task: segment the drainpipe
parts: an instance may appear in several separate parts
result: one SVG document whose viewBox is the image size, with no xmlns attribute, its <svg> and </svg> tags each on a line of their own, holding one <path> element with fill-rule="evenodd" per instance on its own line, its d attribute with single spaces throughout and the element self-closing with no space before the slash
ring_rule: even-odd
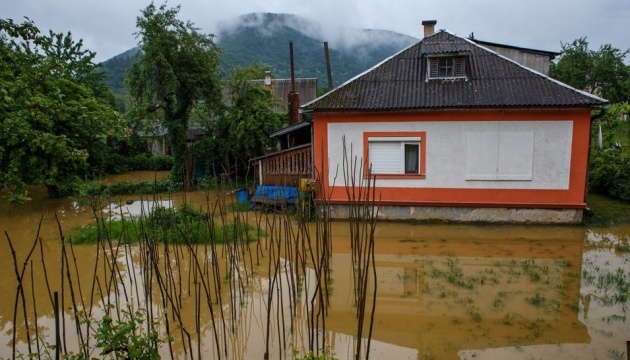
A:
<svg viewBox="0 0 630 360">
<path fill-rule="evenodd" d="M 592 126 L 596 120 L 600 119 L 606 112 L 609 108 L 611 104 L 607 104 L 599 108 L 599 113 L 592 115 L 590 119 L 589 134 L 588 144 L 587 163 L 587 174 L 584 195 L 584 203 L 587 204 L 587 210 L 588 208 L 588 192 L 590 176 L 590 156 L 591 152 L 592 130 Z"/>
</svg>

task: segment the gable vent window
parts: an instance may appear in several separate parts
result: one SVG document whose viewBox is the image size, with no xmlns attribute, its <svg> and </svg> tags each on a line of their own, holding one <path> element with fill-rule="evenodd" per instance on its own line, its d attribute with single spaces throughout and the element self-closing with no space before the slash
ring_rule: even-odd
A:
<svg viewBox="0 0 630 360">
<path fill-rule="evenodd" d="M 465 57 L 461 56 L 454 57 L 433 57 L 429 58 L 429 78 L 433 79 L 464 78 L 466 76 L 465 67 Z"/>
</svg>

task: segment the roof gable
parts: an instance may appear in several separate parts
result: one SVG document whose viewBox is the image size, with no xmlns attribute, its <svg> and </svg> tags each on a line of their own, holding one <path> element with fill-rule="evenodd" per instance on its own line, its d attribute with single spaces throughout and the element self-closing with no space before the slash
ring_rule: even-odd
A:
<svg viewBox="0 0 630 360">
<path fill-rule="evenodd" d="M 327 94 L 308 103 L 302 107 L 308 110 L 402 110 L 444 108 L 466 108 L 552 106 L 591 106 L 607 104 L 606 100 L 568 86 L 537 72 L 469 40 L 444 31 L 440 31 L 401 51 L 372 68 L 341 85 Z M 427 79 L 427 58 L 434 56 L 462 55 L 466 55 L 466 78 L 454 79 Z"/>
</svg>

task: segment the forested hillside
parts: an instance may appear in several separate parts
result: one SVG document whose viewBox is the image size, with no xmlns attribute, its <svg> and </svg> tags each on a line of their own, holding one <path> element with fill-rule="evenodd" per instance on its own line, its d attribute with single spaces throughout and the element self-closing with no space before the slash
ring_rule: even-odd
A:
<svg viewBox="0 0 630 360">
<path fill-rule="evenodd" d="M 106 85 L 116 94 L 121 93 L 126 93 L 124 86 L 124 80 L 126 76 L 126 71 L 131 65 L 134 56 L 137 51 L 137 48 L 133 48 L 106 61 L 102 64 L 107 73 L 107 76 L 105 80 Z"/>
<path fill-rule="evenodd" d="M 255 62 L 261 65 L 269 66 L 275 78 L 288 78 L 290 74 L 289 51 L 289 41 L 294 43 L 294 60 L 296 77 L 317 77 L 321 87 L 327 87 L 327 78 L 323 42 L 328 40 L 334 86 L 336 86 L 362 72 L 418 40 L 409 36 L 393 32 L 380 30 L 340 29 L 342 35 L 335 39 L 327 39 L 324 31 L 319 32 L 312 29 L 321 29 L 320 25 L 313 21 L 293 15 L 264 13 L 244 15 L 234 20 L 228 25 L 224 25 L 217 35 L 217 43 L 221 49 L 221 62 L 220 69 L 225 79 L 236 66 L 247 66 Z M 107 74 L 106 83 L 120 99 L 126 92 L 123 85 L 127 70 L 137 49 L 134 48 L 104 62 L 103 67 Z"/>
</svg>

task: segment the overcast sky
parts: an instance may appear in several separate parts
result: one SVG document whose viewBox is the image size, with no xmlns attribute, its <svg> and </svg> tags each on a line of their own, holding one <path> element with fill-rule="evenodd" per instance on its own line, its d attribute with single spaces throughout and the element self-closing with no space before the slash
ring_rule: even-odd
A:
<svg viewBox="0 0 630 360">
<path fill-rule="evenodd" d="M 216 33 L 220 25 L 240 15 L 255 12 L 289 13 L 299 15 L 322 23 L 326 28 L 333 29 L 340 26 L 355 28 L 392 30 L 418 38 L 422 38 L 421 20 L 437 20 L 436 29 L 444 29 L 461 36 L 468 36 L 472 31 L 477 39 L 523 47 L 560 52 L 561 44 L 586 36 L 592 49 L 598 49 L 600 45 L 608 43 L 622 50 L 630 49 L 630 0 L 410 0 L 313 0 L 170 0 L 169 6 L 181 5 L 180 19 L 193 21 L 205 33 Z M 43 31 L 51 29 L 57 32 L 71 31 L 75 39 L 82 38 L 86 48 L 97 53 L 96 62 L 104 61 L 135 46 L 138 40 L 134 37 L 136 17 L 150 2 L 145 0 L 4 0 L 0 12 L 0 18 L 11 18 L 19 22 L 26 15 Z M 334 47 L 334 35 L 331 34 L 330 46 Z"/>
</svg>

